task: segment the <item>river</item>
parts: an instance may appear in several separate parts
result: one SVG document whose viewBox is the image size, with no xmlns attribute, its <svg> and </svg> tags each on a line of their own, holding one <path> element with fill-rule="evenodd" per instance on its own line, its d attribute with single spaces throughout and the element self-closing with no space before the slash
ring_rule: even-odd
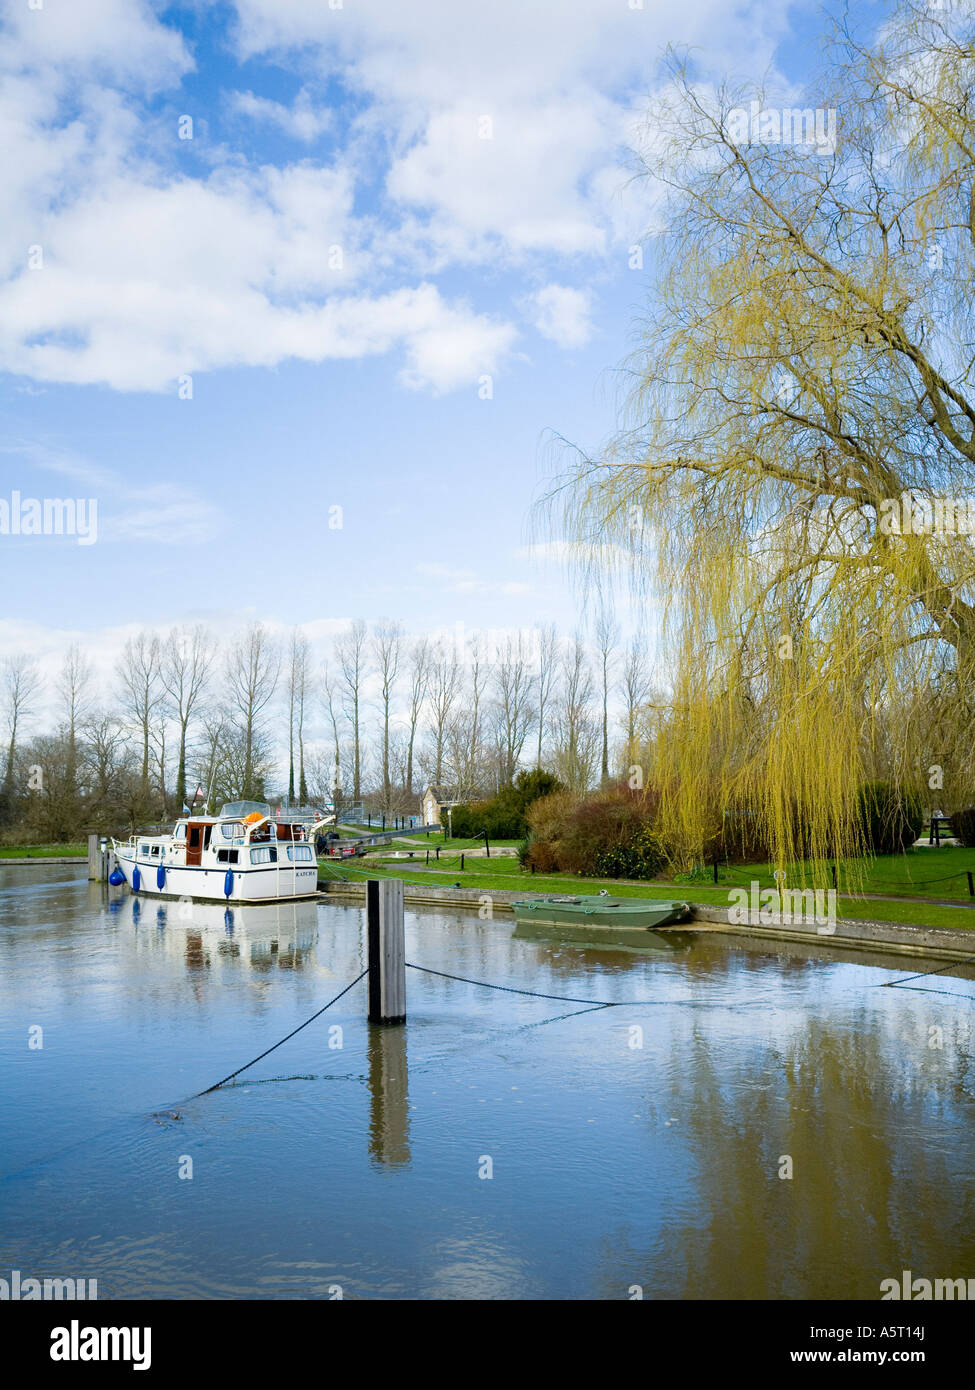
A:
<svg viewBox="0 0 975 1390">
<path fill-rule="evenodd" d="M 608 1009 L 537 999 L 408 970 L 408 1021 L 402 1028 L 369 1027 L 364 981 L 313 1024 L 220 1091 L 188 1100 L 295 1028 L 364 969 L 362 909 L 314 902 L 254 909 L 143 900 L 87 882 L 80 867 L 0 868 L 0 1276 L 97 1278 L 99 1298 L 358 1298 L 487 1299 L 878 1298 L 886 1277 L 975 1277 L 975 984 L 965 967 L 891 989 L 883 985 L 934 965 L 702 933 L 686 950 L 648 954 L 516 939 L 511 917 L 424 909 L 406 914 L 407 960 L 425 967 L 524 990 L 624 1005 Z"/>
</svg>

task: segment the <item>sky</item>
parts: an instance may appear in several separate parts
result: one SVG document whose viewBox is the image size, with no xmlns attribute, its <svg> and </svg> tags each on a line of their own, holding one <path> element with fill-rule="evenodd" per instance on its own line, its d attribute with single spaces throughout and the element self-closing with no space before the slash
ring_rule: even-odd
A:
<svg viewBox="0 0 975 1390">
<path fill-rule="evenodd" d="M 0 655 L 30 650 L 51 670 L 73 640 L 107 673 L 129 634 L 203 620 L 224 638 L 254 618 L 282 631 L 300 623 L 318 647 L 353 617 L 398 619 L 412 632 L 520 629 L 551 620 L 570 631 L 586 612 L 557 536 L 531 541 L 531 507 L 562 465 L 557 438 L 595 450 L 617 421 L 620 374 L 651 289 L 629 253 L 655 224 L 655 191 L 632 181 L 627 152 L 636 145 L 666 44 L 690 45 L 702 75 L 802 83 L 824 23 L 816 9 L 775 0 L 491 0 L 246 0 L 168 4 L 139 0 L 0 0 L 0 120 L 5 169 L 0 194 L 0 501 L 72 497 L 97 502 L 97 536 L 0 534 Z M 653 618 L 623 594 L 619 613 L 626 628 Z"/>
</svg>

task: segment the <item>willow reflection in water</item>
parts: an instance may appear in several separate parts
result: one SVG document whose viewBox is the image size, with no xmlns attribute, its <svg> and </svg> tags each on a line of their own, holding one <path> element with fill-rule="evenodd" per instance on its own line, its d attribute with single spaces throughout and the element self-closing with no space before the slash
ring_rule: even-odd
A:
<svg viewBox="0 0 975 1390">
<path fill-rule="evenodd" d="M 624 1004 L 609 1011 L 501 993 L 409 971 L 406 1027 L 368 1028 L 364 985 L 225 1089 L 185 1101 L 288 1033 L 363 970 L 362 910 L 307 902 L 248 908 L 109 900 L 85 882 L 0 871 L 0 987 L 4 1000 L 2 1096 L 4 1171 L 0 1269 L 73 1270 L 98 1279 L 102 1296 L 325 1296 L 338 1283 L 348 1297 L 626 1297 L 634 1284 L 653 1297 L 878 1297 L 880 1281 L 908 1267 L 922 1275 L 974 1274 L 972 970 L 938 979 L 941 995 L 878 987 L 906 971 L 903 960 L 838 960 L 833 950 L 707 937 L 666 958 L 513 939 L 513 924 L 459 913 L 408 914 L 407 958 L 429 968 L 513 986 Z M 31 1025 L 44 1026 L 43 1051 L 24 1045 Z M 194 1180 L 178 1180 L 178 1159 L 193 1156 Z"/>
</svg>

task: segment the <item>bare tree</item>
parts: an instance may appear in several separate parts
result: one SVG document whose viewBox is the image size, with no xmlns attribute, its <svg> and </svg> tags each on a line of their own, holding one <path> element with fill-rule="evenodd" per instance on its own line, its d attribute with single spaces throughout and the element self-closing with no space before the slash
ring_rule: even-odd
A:
<svg viewBox="0 0 975 1390">
<path fill-rule="evenodd" d="M 622 675 L 622 686 L 625 703 L 625 745 L 624 754 L 626 766 L 631 764 L 636 754 L 638 743 L 638 722 L 641 709 L 647 704 L 651 691 L 651 676 L 648 666 L 646 642 L 642 634 L 637 634 L 632 639 L 627 652 Z"/>
<path fill-rule="evenodd" d="M 361 778 L 362 770 L 360 724 L 361 689 L 368 672 L 367 639 L 367 629 L 364 621 L 356 618 L 336 643 L 336 655 L 342 675 L 346 712 L 352 726 L 353 744 L 352 756 L 353 768 L 353 801 L 358 804 L 361 797 Z"/>
<path fill-rule="evenodd" d="M 601 785 L 606 786 L 609 780 L 609 761 L 608 740 L 609 718 L 608 710 L 611 681 L 611 671 L 615 661 L 615 650 L 620 634 L 619 626 L 605 602 L 601 602 L 596 616 L 595 631 L 599 660 L 601 687 Z"/>
<path fill-rule="evenodd" d="M 231 703 L 236 713 L 240 739 L 239 791 L 243 799 L 255 798 L 264 793 L 263 778 L 258 776 L 258 763 L 266 760 L 262 747 L 260 760 L 258 754 L 263 735 L 262 716 L 276 689 L 280 670 L 280 653 L 261 623 L 253 623 L 234 643 L 227 661 L 227 678 Z"/>
<path fill-rule="evenodd" d="M 41 690 L 41 683 L 36 661 L 25 653 L 5 658 L 0 669 L 0 687 L 2 691 L 8 740 L 6 761 L 1 794 L 5 805 L 12 793 L 13 778 L 18 736 L 22 733 L 24 724 L 34 712 L 36 700 Z"/>
<path fill-rule="evenodd" d="M 402 650 L 403 632 L 398 623 L 385 620 L 375 626 L 373 637 L 373 653 L 380 679 L 380 693 L 383 721 L 381 756 L 382 795 L 384 809 L 388 815 L 392 809 L 392 786 L 390 774 L 390 738 L 391 706 L 394 686 L 398 673 Z"/>
<path fill-rule="evenodd" d="M 121 699 L 126 715 L 139 733 L 142 748 L 141 793 L 144 802 L 148 802 L 150 787 L 150 747 L 155 717 L 165 693 L 161 675 L 161 648 L 158 636 L 144 631 L 126 642 L 123 655 L 117 667 L 117 675 L 121 685 Z"/>
<path fill-rule="evenodd" d="M 429 642 L 425 637 L 414 642 L 410 652 L 409 677 L 409 689 L 410 693 L 404 786 L 407 797 L 411 805 L 414 792 L 414 755 L 417 727 L 431 677 L 431 655 Z"/>
<path fill-rule="evenodd" d="M 513 781 L 527 737 L 535 721 L 535 680 L 529 668 L 529 662 L 523 639 L 520 635 L 515 642 L 508 638 L 500 654 L 494 674 L 493 686 L 495 721 L 495 739 L 498 756 L 498 781 L 500 786 L 509 785 Z"/>
<path fill-rule="evenodd" d="M 91 823 L 109 827 L 117 817 L 120 806 L 136 802 L 137 773 L 123 721 L 114 713 L 96 712 L 85 721 L 83 753 L 81 760 L 87 791 L 87 804 Z"/>
<path fill-rule="evenodd" d="M 590 786 L 596 762 L 598 743 L 598 727 L 592 716 L 593 679 L 585 647 L 579 634 L 566 644 L 561 661 L 561 687 L 556 705 L 555 726 L 555 771 L 569 789 L 579 795 L 584 794 Z"/>
<path fill-rule="evenodd" d="M 93 697 L 94 677 L 93 667 L 83 653 L 78 643 L 73 643 L 67 649 L 56 686 L 66 737 L 64 775 L 63 781 L 68 799 L 75 797 L 77 793 L 78 756 L 78 730 L 90 711 Z"/>
<path fill-rule="evenodd" d="M 461 671 L 455 650 L 446 648 L 443 643 L 438 643 L 434 652 L 431 678 L 432 732 L 434 741 L 433 780 L 436 785 L 442 784 L 448 733 L 460 684 Z"/>
<path fill-rule="evenodd" d="M 204 718 L 199 742 L 200 750 L 196 773 L 198 786 L 202 787 L 205 811 L 214 811 L 214 793 L 221 754 L 221 748 L 225 738 L 226 731 L 231 722 L 229 710 L 220 708 Z"/>
<path fill-rule="evenodd" d="M 557 675 L 559 659 L 559 641 L 555 623 L 538 628 L 539 638 L 539 646 L 538 675 L 536 684 L 537 700 L 537 745 L 536 766 L 542 768 L 543 740 L 545 730 L 545 717 Z"/>
<path fill-rule="evenodd" d="M 334 764 L 329 791 L 335 812 L 338 817 L 342 781 L 341 772 L 341 750 L 338 721 L 338 704 L 334 682 L 327 665 L 323 665 L 322 681 L 326 704 L 332 731 L 334 754 Z M 318 783 L 324 786 L 328 785 L 327 779 L 323 780 L 321 769 L 316 774 Z"/>
<path fill-rule="evenodd" d="M 297 627 L 292 630 L 288 652 L 289 749 L 289 801 L 295 801 L 295 748 L 297 743 L 299 762 L 298 793 L 302 805 L 308 796 L 305 776 L 303 731 L 309 675 L 309 642 Z"/>
<path fill-rule="evenodd" d="M 186 801 L 186 764 L 188 729 L 199 702 L 206 690 L 212 671 L 216 652 L 212 636 L 202 625 L 191 627 L 173 628 L 166 639 L 162 656 L 162 683 L 169 699 L 178 730 L 178 748 L 175 796 L 177 808 L 181 809 Z"/>
</svg>

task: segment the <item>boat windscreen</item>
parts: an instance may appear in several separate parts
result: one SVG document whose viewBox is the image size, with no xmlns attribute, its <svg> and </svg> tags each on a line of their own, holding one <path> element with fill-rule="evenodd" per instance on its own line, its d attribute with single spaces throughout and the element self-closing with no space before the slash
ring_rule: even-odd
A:
<svg viewBox="0 0 975 1390">
<path fill-rule="evenodd" d="M 224 804 L 220 812 L 220 818 L 245 819 L 248 815 L 256 813 L 262 816 L 269 817 L 271 813 L 269 804 L 260 802 L 243 800 Z"/>
</svg>

